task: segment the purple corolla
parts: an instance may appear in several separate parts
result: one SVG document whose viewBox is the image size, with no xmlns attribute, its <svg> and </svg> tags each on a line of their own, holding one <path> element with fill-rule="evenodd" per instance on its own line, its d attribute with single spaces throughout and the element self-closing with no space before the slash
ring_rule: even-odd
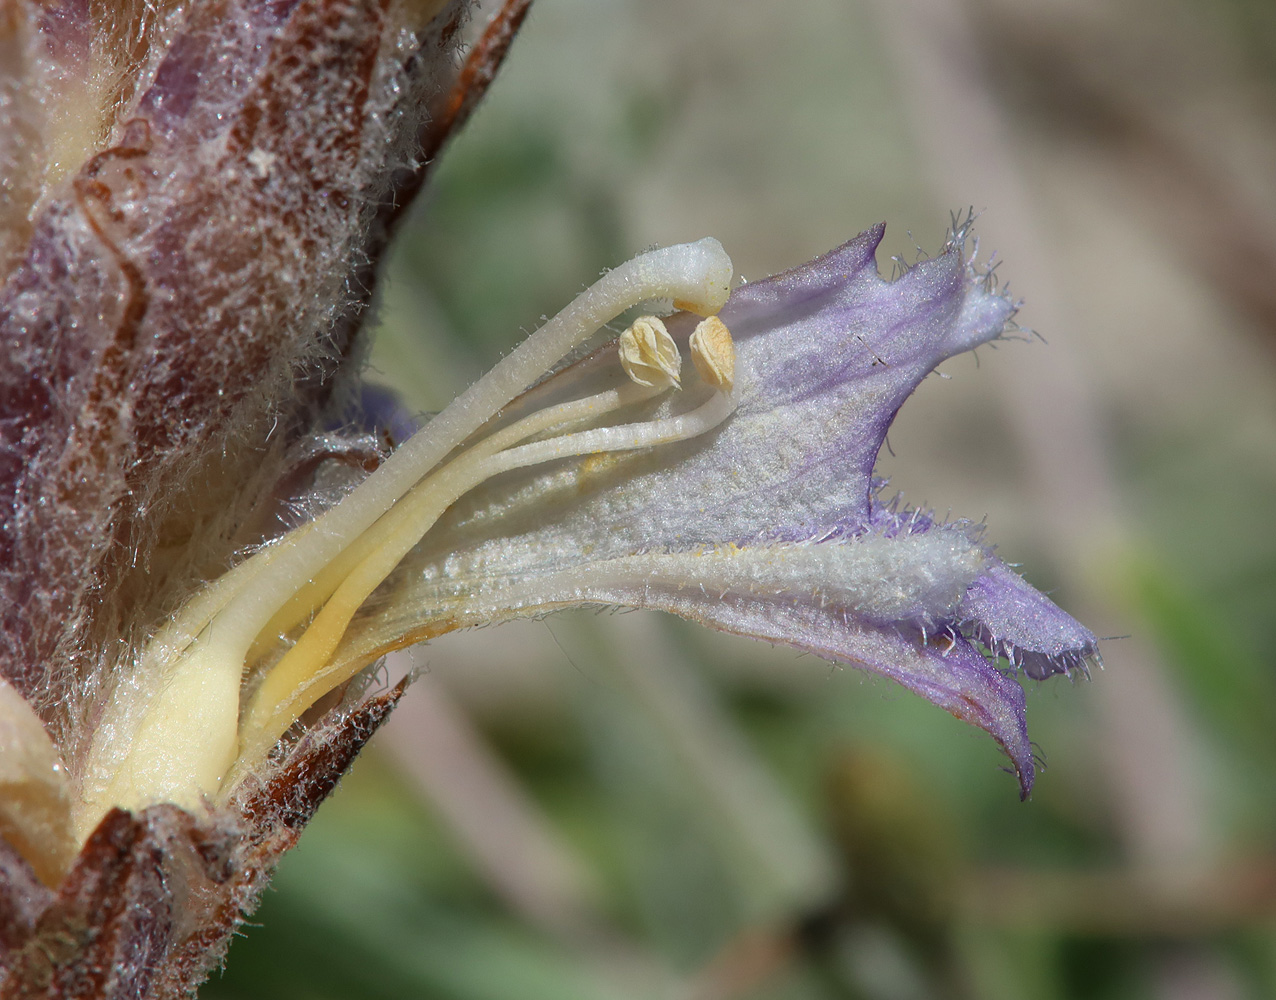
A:
<svg viewBox="0 0 1276 1000">
<path fill-rule="evenodd" d="M 1016 309 L 967 258 L 961 230 L 941 253 L 888 282 L 877 274 L 875 252 L 884 232 L 879 225 L 808 265 L 735 289 L 719 314 L 735 343 L 731 414 L 700 434 L 653 447 L 568 457 L 497 476 L 461 497 L 413 549 L 361 611 L 364 638 L 344 655 L 390 647 L 409 635 L 426 635 L 577 604 L 604 604 L 665 610 L 722 630 L 781 643 L 888 677 L 988 732 L 1008 754 L 1025 797 L 1035 779 L 1018 671 L 1036 679 L 1080 669 L 1096 654 L 1096 638 L 1005 566 L 970 523 L 939 523 L 927 513 L 881 501 L 873 465 L 895 413 L 923 378 L 945 359 L 999 337 Z M 615 371 L 615 347 L 605 347 L 541 383 L 513 406 L 505 422 L 600 385 Z M 641 402 L 631 420 L 664 420 L 698 406 L 693 386 Z M 697 316 L 679 312 L 665 323 L 672 340 L 684 351 Z"/>
</svg>

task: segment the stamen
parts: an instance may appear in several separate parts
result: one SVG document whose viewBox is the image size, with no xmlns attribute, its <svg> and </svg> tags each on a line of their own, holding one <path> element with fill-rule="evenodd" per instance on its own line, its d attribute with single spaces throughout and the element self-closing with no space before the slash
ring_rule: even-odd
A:
<svg viewBox="0 0 1276 1000">
<path fill-rule="evenodd" d="M 711 316 L 700 322 L 692 333 L 689 343 L 693 362 L 702 379 L 707 383 L 719 389 L 730 391 L 734 386 L 735 354 L 734 345 L 728 329 L 723 321 L 717 316 Z"/>
<path fill-rule="evenodd" d="M 343 580 L 366 558 L 398 533 L 408 513 L 405 502 L 401 500 L 318 574 L 299 589 L 259 634 L 246 658 L 250 664 L 266 653 L 288 631 L 312 614 L 315 608 L 330 597 Z M 538 411 L 492 434 L 447 464 L 427 479 L 428 483 L 441 484 L 453 477 L 470 462 L 491 456 L 536 434 L 558 427 L 593 419 L 656 396 L 664 389 L 631 384 Z"/>
<path fill-rule="evenodd" d="M 666 388 L 680 385 L 681 357 L 673 339 L 662 321 L 656 316 L 639 317 L 620 337 L 618 344 L 619 355 L 622 366 L 631 380 L 642 386 Z"/>
<path fill-rule="evenodd" d="M 569 352 L 621 312 L 645 300 L 670 296 L 688 301 L 698 311 L 713 313 L 726 302 L 732 270 L 730 261 L 716 240 L 710 239 L 648 252 L 609 272 L 506 357 L 409 440 L 339 504 L 315 520 L 312 536 L 305 547 L 294 546 L 279 555 L 252 588 L 227 605 L 226 616 L 236 618 L 238 635 L 245 651 L 299 584 L 315 576 L 443 458 Z"/>
<path fill-rule="evenodd" d="M 406 502 L 399 503 L 290 598 L 245 652 L 235 647 L 235 633 L 228 633 L 223 615 L 230 602 L 250 591 L 281 552 L 305 538 L 315 523 L 301 527 L 284 541 L 241 563 L 179 612 L 172 625 L 158 633 L 143 655 L 153 664 L 176 654 L 182 658 L 158 699 L 138 722 L 127 758 L 111 769 L 103 780 L 102 803 L 142 804 L 148 796 L 195 808 L 199 794 L 219 788 L 238 751 L 239 690 L 245 663 L 251 663 L 278 642 L 279 636 L 314 612 L 361 563 L 395 540 L 411 513 Z M 452 469 L 465 458 L 472 464 L 545 430 L 598 417 L 657 395 L 661 391 L 628 383 L 619 388 L 541 410 L 489 436 L 427 481 L 446 482 Z M 172 753 L 173 742 L 199 750 L 185 755 Z M 97 812 L 82 814 L 82 824 L 96 823 Z"/>
<path fill-rule="evenodd" d="M 477 449 L 448 465 L 446 483 L 432 477 L 407 496 L 397 510 L 393 532 L 385 531 L 377 546 L 343 581 L 300 639 L 268 674 L 256 692 L 245 717 L 239 757 L 241 767 L 250 767 L 277 741 L 300 714 L 326 692 L 343 683 L 360 668 L 357 663 L 339 667 L 327 664 L 360 606 L 458 498 L 486 480 L 503 473 L 564 458 L 614 451 L 639 449 L 694 438 L 718 426 L 734 411 L 735 403 L 729 394 L 717 390 L 704 404 L 686 414 L 639 423 L 596 428 L 515 447 L 493 454 L 476 454 Z"/>
<path fill-rule="evenodd" d="M 330 652 L 359 603 L 338 615 L 341 593 L 353 594 L 376 575 L 372 566 L 384 566 L 379 582 L 450 503 L 516 453 L 533 462 L 571 453 L 568 435 L 525 448 L 549 447 L 530 453 L 510 446 L 555 426 L 594 417 L 664 389 L 667 383 L 653 379 L 538 413 L 496 433 L 422 482 L 436 465 L 569 352 L 620 313 L 647 299 L 671 298 L 703 316 L 718 311 L 730 292 L 732 263 L 715 239 L 645 253 L 608 273 L 476 382 L 336 506 L 232 570 L 188 604 L 143 652 L 135 682 L 152 688 L 152 700 L 124 699 L 99 728 L 86 762 L 82 828 L 89 828 L 111 804 L 134 808 L 156 801 L 171 801 L 192 809 L 220 787 L 235 758 L 239 692 L 247 657 L 267 650 L 278 634 L 300 621 L 327 598 L 336 620 L 346 615 L 334 639 L 312 640 Z M 597 438 L 581 439 L 581 446 L 601 450 L 658 443 L 659 436 L 633 430 L 628 445 L 623 427 Z M 419 482 L 410 511 L 387 513 Z M 691 434 L 700 418 L 673 418 Z M 323 665 L 309 660 L 311 674 Z"/>
</svg>

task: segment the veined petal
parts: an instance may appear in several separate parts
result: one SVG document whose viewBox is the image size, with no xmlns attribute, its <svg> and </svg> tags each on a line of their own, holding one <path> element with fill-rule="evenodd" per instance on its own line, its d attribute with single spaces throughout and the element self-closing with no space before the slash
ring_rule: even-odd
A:
<svg viewBox="0 0 1276 1000">
<path fill-rule="evenodd" d="M 867 670 L 894 681 L 990 734 L 1010 759 L 1025 797 L 1034 780 L 1034 766 L 1027 736 L 1023 688 L 1000 672 L 953 625 L 965 596 L 995 560 L 959 531 L 939 530 L 922 534 L 741 547 L 729 546 L 675 553 L 641 554 L 514 575 L 500 575 L 488 558 L 449 561 L 446 571 L 418 577 L 411 589 L 380 606 L 377 625 L 360 630 L 365 646 L 346 648 L 344 656 L 366 656 L 378 651 L 374 635 L 390 642 L 421 618 L 458 627 L 542 613 L 564 607 L 591 604 L 616 605 L 661 610 L 732 633 L 764 639 Z"/>
<path fill-rule="evenodd" d="M 720 314 L 735 342 L 735 412 L 723 426 L 694 440 L 655 449 L 574 459 L 494 479 L 456 504 L 368 605 L 337 656 L 353 659 L 456 628 L 582 604 L 612 604 L 665 610 L 731 632 L 752 635 L 867 669 L 896 681 L 991 734 L 1011 759 L 1025 795 L 1034 779 L 1021 687 L 981 653 L 978 643 L 1036 678 L 1082 665 L 1095 649 L 1094 637 L 1007 569 L 965 524 L 938 524 L 925 512 L 897 510 L 874 500 L 873 464 L 898 407 L 937 363 L 999 335 L 1015 308 L 972 268 L 958 232 L 942 254 L 887 282 L 877 274 L 875 253 L 884 232 L 880 225 L 803 267 L 736 289 Z M 615 374 L 614 350 L 606 348 L 535 387 L 504 419 L 513 421 L 532 408 L 575 395 Z M 695 406 L 694 394 L 685 392 L 648 405 L 644 416 L 665 416 Z M 666 321 L 670 334 L 684 345 L 694 320 L 681 314 Z"/>
<path fill-rule="evenodd" d="M 690 599 L 682 610 L 671 606 L 666 609 L 725 631 L 773 641 L 884 676 L 988 733 L 1008 756 L 1019 783 L 1021 798 L 1027 798 L 1035 779 L 1035 765 L 1027 732 L 1024 691 L 1016 681 L 997 670 L 962 635 L 947 631 L 928 635 L 915 629 L 866 626 L 846 610 L 833 607 L 795 606 L 786 607 L 759 601 L 700 602 Z"/>
<path fill-rule="evenodd" d="M 489 535 L 494 517 L 512 527 L 523 519 L 507 515 L 545 505 L 526 539 L 532 549 L 577 548 L 598 559 L 644 550 L 760 540 L 801 540 L 862 531 L 869 521 L 873 465 L 895 411 L 928 373 L 947 357 L 999 336 L 1015 307 L 989 291 L 972 271 L 959 241 L 891 283 L 878 275 L 873 254 L 884 233 L 880 225 L 807 265 L 735 290 L 721 314 L 736 342 L 736 413 L 720 430 L 677 447 L 588 460 L 495 484 L 459 503 L 439 536 L 451 549 Z M 602 355 L 567 370 L 529 394 L 540 400 L 613 361 Z M 666 322 L 671 334 L 683 344 L 695 320 L 677 315 Z M 676 398 L 666 408 L 692 405 Z"/>
<path fill-rule="evenodd" d="M 720 629 L 785 644 L 886 676 L 991 734 L 1010 758 L 1026 796 L 1034 777 L 1021 687 L 995 663 L 1001 654 L 1033 678 L 1082 667 L 1095 650 L 1094 637 L 1005 567 L 966 522 L 938 523 L 928 513 L 885 505 L 874 499 L 873 467 L 888 427 L 908 394 L 943 360 L 998 336 L 1015 309 L 966 258 L 960 230 L 942 253 L 889 282 L 878 276 L 874 254 L 883 234 L 878 226 L 810 264 L 735 290 L 719 315 L 734 341 L 733 413 L 710 431 L 659 447 L 585 454 L 494 475 L 452 504 L 361 610 L 334 655 L 340 677 L 386 650 L 456 629 L 590 603 L 661 609 Z M 614 389 L 621 374 L 614 344 L 540 382 L 480 432 L 494 437 L 553 407 Z M 703 404 L 704 385 L 691 383 L 683 391 L 645 397 L 628 406 L 620 424 L 686 414 Z M 684 350 L 696 319 L 682 313 L 664 321 L 670 336 Z"/>
<path fill-rule="evenodd" d="M 995 654 L 1006 658 L 1029 677 L 1040 680 L 1056 674 L 1070 675 L 1074 669 L 1086 672 L 1087 660 L 1098 657 L 1097 640 L 1093 634 L 1060 609 L 1003 563 L 995 560 L 973 582 L 963 602 L 963 611 L 972 622 L 972 635 Z"/>
</svg>

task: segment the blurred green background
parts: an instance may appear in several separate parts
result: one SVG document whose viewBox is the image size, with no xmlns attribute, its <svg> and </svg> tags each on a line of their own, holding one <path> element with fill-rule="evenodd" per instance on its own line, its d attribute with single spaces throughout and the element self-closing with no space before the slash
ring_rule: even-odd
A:
<svg viewBox="0 0 1276 1000">
<path fill-rule="evenodd" d="M 256 918 L 201 996 L 216 998 L 634 998 L 1155 998 L 1276 998 L 1276 377 L 1276 8 L 1267 0 L 810 0 L 806 1 L 538 0 L 503 74 L 421 199 L 388 267 L 368 377 L 396 387 L 415 410 L 433 412 L 600 272 L 648 246 L 717 235 L 748 279 L 791 267 L 884 218 L 890 227 L 879 263 L 940 247 L 951 211 L 975 207 L 983 254 L 995 252 L 1039 342 L 1007 342 L 951 361 L 905 406 L 878 468 L 909 502 L 988 522 L 1001 554 L 1107 640 L 1092 682 L 1029 685 L 1029 726 L 1049 766 L 1023 804 L 992 742 L 927 703 L 852 671 L 648 614 L 571 614 L 453 636 L 402 655 L 426 673 L 282 866 Z"/>
</svg>

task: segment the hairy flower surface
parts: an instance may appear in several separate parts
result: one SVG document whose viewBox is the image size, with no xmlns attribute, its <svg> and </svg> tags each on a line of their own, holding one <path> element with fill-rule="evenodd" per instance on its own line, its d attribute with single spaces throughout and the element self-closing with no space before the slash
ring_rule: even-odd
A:
<svg viewBox="0 0 1276 1000">
<path fill-rule="evenodd" d="M 390 649 L 453 630 L 576 605 L 607 604 L 666 610 L 718 628 L 787 644 L 885 675 L 988 732 L 1008 755 L 1026 797 L 1035 778 L 1017 666 L 1035 678 L 1069 672 L 1095 653 L 1095 639 L 1002 564 L 969 527 L 879 503 L 871 471 L 891 420 L 904 400 L 937 363 L 1000 335 L 1014 309 L 965 258 L 964 231 L 956 232 L 944 252 L 888 283 L 876 271 L 880 226 L 804 267 L 739 289 L 729 298 L 731 261 L 713 239 L 650 252 L 609 273 L 481 379 L 338 504 L 257 553 L 192 598 L 131 662 L 130 696 L 107 705 L 81 776 L 75 825 L 83 838 L 108 810 L 172 802 L 194 811 L 229 798 L 268 769 L 281 741 L 311 707 Z M 680 300 L 696 313 L 641 317 L 615 341 L 546 379 L 546 372 L 618 314 L 656 295 Z M 684 350 L 696 374 L 684 378 Z"/>
<path fill-rule="evenodd" d="M 368 695 L 369 670 L 387 651 L 455 630 L 584 604 L 654 608 L 861 667 L 896 681 L 991 734 L 1009 758 L 1025 796 L 1035 777 L 1018 671 L 1036 679 L 1084 668 L 1095 638 L 1000 562 L 972 527 L 880 501 L 872 469 L 894 414 L 922 379 L 945 359 L 1000 336 L 1015 308 L 973 264 L 960 227 L 941 254 L 886 282 L 876 271 L 880 226 L 796 270 L 733 289 L 732 262 L 714 239 L 648 252 L 610 271 L 390 456 L 366 435 L 331 431 L 333 385 L 350 354 L 375 259 L 400 203 L 421 181 L 413 147 L 435 151 L 490 77 L 527 4 L 508 0 L 458 71 L 452 60 L 461 4 L 434 0 L 217 0 L 203 5 L 122 3 L 112 16 L 70 0 L 0 10 L 0 169 L 4 186 L 0 321 L 7 349 L 0 375 L 0 486 L 8 503 L 0 539 L 0 995 L 177 996 L 200 981 L 271 870 L 404 689 Z M 612 338 L 606 324 L 653 300 L 657 306 Z"/>
<path fill-rule="evenodd" d="M 734 413 L 724 423 L 693 439 L 649 450 L 585 457 L 488 482 L 459 502 L 402 564 L 362 614 L 371 620 L 344 655 L 356 656 L 458 627 L 587 602 L 657 608 L 724 630 L 780 642 L 887 676 L 991 734 L 1009 756 L 1025 796 L 1035 774 L 1016 667 L 1035 680 L 1079 668 L 1097 652 L 1094 637 L 997 559 L 970 524 L 939 524 L 929 514 L 881 502 L 871 471 L 889 425 L 905 398 L 941 361 L 999 336 L 1015 309 L 965 259 L 962 231 L 936 259 L 921 262 L 891 283 L 878 276 L 874 254 L 884 232 L 880 225 L 806 266 L 736 289 L 719 315 L 735 341 Z M 537 386 L 523 406 L 543 405 L 609 370 L 609 355 L 603 350 Z M 673 339 L 684 349 L 695 318 L 682 313 L 666 321 Z M 677 412 L 691 403 L 674 394 L 648 404 L 653 417 Z"/>
</svg>

